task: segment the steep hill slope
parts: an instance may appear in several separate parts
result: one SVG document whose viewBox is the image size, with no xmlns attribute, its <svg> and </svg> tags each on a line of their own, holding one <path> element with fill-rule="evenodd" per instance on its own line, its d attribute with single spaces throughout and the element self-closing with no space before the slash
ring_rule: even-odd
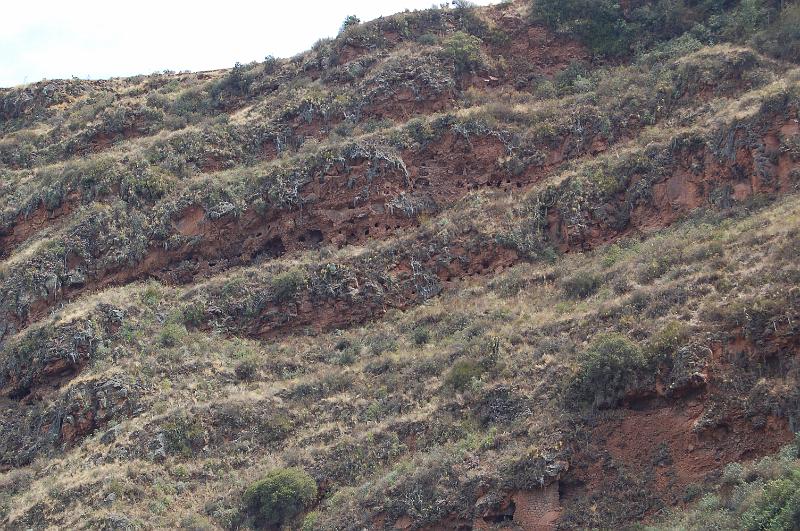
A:
<svg viewBox="0 0 800 531">
<path fill-rule="evenodd" d="M 757 0 L 686 2 L 539 0 L 476 8 L 465 5 L 405 13 L 343 28 L 341 34 L 296 57 L 201 73 L 167 73 L 103 81 L 49 81 L 0 91 L 0 523 L 7 529 L 287 528 L 292 529 L 615 529 L 639 524 L 666 528 L 791 529 L 800 523 L 797 492 L 800 364 L 800 4 Z"/>
</svg>

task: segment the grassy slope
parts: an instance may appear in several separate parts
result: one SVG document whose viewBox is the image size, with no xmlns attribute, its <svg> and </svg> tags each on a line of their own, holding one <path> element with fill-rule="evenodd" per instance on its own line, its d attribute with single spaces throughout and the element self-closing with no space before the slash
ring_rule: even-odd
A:
<svg viewBox="0 0 800 531">
<path fill-rule="evenodd" d="M 228 72 L 152 76 L 103 82 L 63 82 L 55 93 L 36 86 L 5 91 L 0 180 L 2 216 L 0 403 L 9 414 L 0 422 L 1 513 L 6 527 L 232 527 L 251 523 L 241 502 L 243 490 L 274 467 L 298 466 L 312 474 L 320 490 L 306 524 L 322 528 L 389 527 L 408 518 L 418 527 L 497 521 L 512 494 L 559 482 L 565 527 L 618 527 L 682 503 L 713 483 L 724 464 L 773 452 L 789 441 L 797 412 L 798 164 L 798 72 L 743 46 L 707 46 L 687 35 L 630 62 L 579 69 L 569 60 L 589 57 L 580 45 L 536 26 L 534 42 L 562 50 L 548 60 L 530 44 L 521 53 L 535 60 L 516 68 L 513 43 L 531 35 L 521 4 L 486 10 L 411 13 L 358 27 L 292 61 L 240 67 Z M 448 36 L 459 29 L 481 34 L 483 57 L 469 58 L 478 76 L 452 69 Z M 340 239 L 313 216 L 351 204 L 358 230 L 386 224 L 385 233 Z M 612 432 L 667 418 L 683 423 L 655 434 L 634 427 L 641 448 L 620 447 Z M 609 339 L 627 347 L 610 379 L 594 355 Z M 275 223 L 286 253 L 264 254 L 266 223 Z M 397 194 L 369 202 L 383 185 Z M 323 242 L 307 241 L 307 228 L 321 231 Z M 458 154 L 437 167 L 436 158 L 453 149 Z M 499 78 L 499 86 L 483 87 L 489 74 Z M 232 252 L 257 240 L 253 252 Z M 308 189 L 324 177 L 331 186 Z M 357 203 L 363 186 L 368 206 Z"/>
</svg>

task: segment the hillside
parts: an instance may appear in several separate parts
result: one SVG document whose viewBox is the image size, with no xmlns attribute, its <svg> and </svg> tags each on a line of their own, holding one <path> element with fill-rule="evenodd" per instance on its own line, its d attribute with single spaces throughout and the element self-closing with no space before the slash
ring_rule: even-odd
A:
<svg viewBox="0 0 800 531">
<path fill-rule="evenodd" d="M 344 25 L 340 34 L 295 57 L 196 73 L 162 73 L 102 81 L 54 80 L 0 90 L 0 526 L 4 529 L 621 529 L 800 529 L 800 300 L 800 3 L 774 0 L 519 0 L 479 9 L 465 3 Z"/>
</svg>

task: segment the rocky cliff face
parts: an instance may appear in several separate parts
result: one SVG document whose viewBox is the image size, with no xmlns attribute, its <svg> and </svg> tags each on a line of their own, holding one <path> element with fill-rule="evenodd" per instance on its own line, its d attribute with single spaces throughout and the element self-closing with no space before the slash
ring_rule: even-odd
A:
<svg viewBox="0 0 800 531">
<path fill-rule="evenodd" d="M 615 41 L 570 10 L 577 2 L 539 2 L 413 11 L 354 26 L 294 58 L 194 74 L 161 74 L 103 81 L 50 81 L 0 91 L 0 516 L 4 529 L 77 528 L 527 529 L 617 528 L 638 523 L 668 526 L 665 513 L 690 507 L 706 490 L 724 498 L 727 527 L 748 527 L 764 492 L 734 505 L 729 469 L 753 467 L 736 489 L 797 470 L 798 396 L 800 207 L 800 70 L 771 44 L 800 8 L 761 2 L 762 21 L 736 34 L 746 5 L 687 7 L 670 35 L 647 28 L 644 15 L 671 17 L 675 6 L 637 2 L 602 7 L 627 32 L 640 32 L 641 48 Z M 275 520 L 246 493 L 258 480 L 284 468 L 308 475 L 317 489 L 291 512 Z M 782 452 L 768 475 L 760 458 Z M 679 525 L 702 528 L 709 522 L 693 517 Z"/>
</svg>

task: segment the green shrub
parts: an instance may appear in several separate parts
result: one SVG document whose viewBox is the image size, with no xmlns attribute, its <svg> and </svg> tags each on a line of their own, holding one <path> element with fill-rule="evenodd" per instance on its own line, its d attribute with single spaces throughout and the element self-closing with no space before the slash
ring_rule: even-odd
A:
<svg viewBox="0 0 800 531">
<path fill-rule="evenodd" d="M 189 529 L 193 531 L 203 531 L 216 529 L 215 527 L 207 517 L 195 514 L 191 514 L 184 516 L 181 520 L 181 529 Z"/>
<path fill-rule="evenodd" d="M 605 334 L 596 339 L 580 359 L 580 369 L 571 384 L 571 395 L 579 402 L 590 404 L 595 407 L 613 407 L 625 396 L 626 392 L 640 386 L 644 371 L 648 368 L 649 362 L 638 345 L 626 337 L 618 334 Z"/>
<path fill-rule="evenodd" d="M 800 528 L 800 469 L 794 469 L 789 477 L 770 481 L 763 487 L 763 494 L 756 504 L 742 515 L 742 528 L 753 531 L 767 530 L 772 531 L 790 531 Z"/>
<path fill-rule="evenodd" d="M 191 87 L 180 93 L 172 104 L 171 112 L 178 116 L 190 116 L 198 113 L 202 113 L 208 110 L 208 102 L 206 97 L 202 91 L 195 87 Z"/>
<path fill-rule="evenodd" d="M 298 468 L 280 468 L 270 472 L 261 480 L 250 486 L 244 493 L 244 501 L 245 505 L 258 524 L 266 527 L 278 526 L 295 518 L 312 504 L 317 496 L 317 486 L 315 480 L 303 470 Z"/>
<path fill-rule="evenodd" d="M 445 379 L 445 385 L 457 391 L 464 391 L 471 385 L 474 380 L 479 380 L 483 373 L 483 369 L 479 363 L 471 360 L 465 360 L 454 363 Z"/>
<path fill-rule="evenodd" d="M 397 346 L 397 341 L 394 336 L 386 333 L 380 333 L 380 332 L 366 339 L 365 344 L 368 346 L 369 352 L 372 356 L 377 356 L 386 352 L 395 350 Z"/>
<path fill-rule="evenodd" d="M 797 42 L 796 15 L 791 6 L 785 8 L 778 19 L 787 19 L 768 26 L 778 13 L 779 2 L 771 0 L 742 0 L 738 2 L 711 0 L 699 2 L 688 2 L 684 0 L 660 0 L 656 2 L 640 2 L 628 6 L 616 0 L 533 0 L 533 17 L 554 30 L 571 36 L 580 41 L 595 54 L 610 57 L 627 55 L 634 51 L 644 51 L 659 42 L 690 33 L 703 41 L 724 40 L 743 42 L 755 35 L 776 55 L 781 55 L 780 40 L 773 38 L 779 34 L 790 43 Z"/>
<path fill-rule="evenodd" d="M 339 355 L 334 360 L 336 364 L 346 366 L 352 365 L 357 359 L 357 351 L 358 347 L 351 346 L 340 351 Z"/>
<path fill-rule="evenodd" d="M 725 466 L 718 487 L 700 498 L 698 489 L 692 489 L 692 496 L 698 498 L 698 502 L 692 507 L 673 513 L 664 521 L 652 529 L 739 529 L 753 531 L 784 531 L 800 529 L 800 463 L 798 459 L 797 438 L 795 443 L 783 447 L 777 454 L 765 457 L 752 463 L 731 463 Z"/>
<path fill-rule="evenodd" d="M 584 79 L 588 79 L 590 75 L 590 69 L 587 65 L 579 61 L 572 61 L 562 70 L 555 75 L 553 81 L 558 94 L 564 95 L 576 92 L 576 85 L 580 85 Z"/>
<path fill-rule="evenodd" d="M 273 279 L 272 284 L 273 297 L 276 302 L 286 302 L 295 298 L 297 294 L 306 283 L 306 278 L 303 272 L 298 270 L 291 270 L 278 275 Z"/>
<path fill-rule="evenodd" d="M 264 58 L 263 69 L 265 74 L 270 75 L 274 74 L 280 66 L 280 61 L 272 55 L 269 55 Z"/>
<path fill-rule="evenodd" d="M 473 35 L 461 31 L 457 31 L 443 42 L 443 54 L 448 60 L 452 60 L 457 72 L 461 73 L 473 70 L 482 64 L 481 39 Z"/>
<path fill-rule="evenodd" d="M 701 495 L 703 490 L 701 485 L 693 483 L 688 485 L 687 485 L 684 491 L 683 500 L 686 503 L 690 502 L 696 499 Z"/>
<path fill-rule="evenodd" d="M 319 513 L 315 511 L 311 511 L 313 512 L 308 513 L 303 520 L 302 527 L 301 526 L 302 531 L 313 531 L 316 527 L 317 522 L 319 519 Z"/>
<path fill-rule="evenodd" d="M 231 70 L 223 77 L 214 82 L 210 87 L 209 92 L 211 99 L 217 107 L 224 107 L 228 98 L 239 98 L 248 95 L 249 90 L 255 79 L 254 73 L 250 71 L 249 66 L 237 62 Z"/>
<path fill-rule="evenodd" d="M 741 0 L 736 8 L 725 14 L 725 16 L 719 18 L 724 21 L 722 35 L 725 39 L 740 42 L 752 35 L 764 26 L 772 14 L 772 10 L 765 4 L 764 0 Z"/>
<path fill-rule="evenodd" d="M 421 118 L 417 117 L 408 121 L 406 125 L 406 129 L 413 140 L 423 146 L 427 144 L 437 136 L 435 132 L 429 123 Z"/>
<path fill-rule="evenodd" d="M 188 325 L 197 327 L 202 323 L 205 317 L 205 305 L 201 302 L 194 302 L 185 306 L 182 313 L 184 322 Z"/>
<path fill-rule="evenodd" d="M 633 37 L 631 29 L 623 17 L 622 9 L 619 3 L 613 0 L 536 0 L 534 4 L 534 16 L 552 28 L 572 34 L 580 40 L 593 52 L 600 55 L 618 56 L 629 53 Z"/>
<path fill-rule="evenodd" d="M 165 424 L 162 430 L 164 434 L 166 450 L 171 453 L 178 454 L 188 457 L 192 455 L 194 451 L 204 446 L 206 442 L 206 433 L 199 418 L 195 417 L 178 416 Z"/>
<path fill-rule="evenodd" d="M 573 299 L 583 299 L 595 293 L 601 285 L 601 278 L 591 272 L 581 271 L 572 276 L 567 278 L 562 281 L 562 288 L 566 296 Z"/>
<path fill-rule="evenodd" d="M 243 381 L 252 380 L 256 375 L 258 371 L 258 364 L 256 359 L 252 357 L 248 357 L 237 364 L 234 370 L 237 378 Z"/>
<path fill-rule="evenodd" d="M 661 277 L 669 271 L 678 261 L 679 257 L 672 255 L 669 249 L 664 249 L 660 255 L 643 256 L 643 261 L 638 272 L 638 279 L 641 284 L 648 284 Z"/>
<path fill-rule="evenodd" d="M 753 42 L 758 49 L 776 58 L 795 62 L 800 61 L 800 4 L 796 3 L 786 7 L 775 22 L 763 31 L 754 36 Z"/>
<path fill-rule="evenodd" d="M 159 336 L 159 343 L 163 346 L 168 348 L 177 346 L 186 337 L 187 333 L 186 328 L 182 325 L 175 323 L 168 323 L 163 328 Z"/>
<path fill-rule="evenodd" d="M 156 305 L 160 302 L 161 298 L 161 293 L 160 286 L 154 282 L 150 282 L 143 291 L 140 296 L 142 302 L 146 305 L 152 307 Z"/>
<path fill-rule="evenodd" d="M 345 18 L 340 28 L 340 33 L 345 32 L 350 27 L 359 25 L 362 21 L 355 15 L 350 15 Z"/>
<path fill-rule="evenodd" d="M 661 358 L 672 355 L 677 349 L 685 344 L 689 337 L 691 331 L 689 325 L 681 321 L 672 321 L 652 336 L 648 344 L 648 350 L 655 356 Z"/>
<path fill-rule="evenodd" d="M 428 343 L 430 339 L 431 334 L 429 329 L 424 327 L 418 327 L 413 330 L 412 337 L 413 342 L 417 346 L 422 346 Z"/>
<path fill-rule="evenodd" d="M 491 28 L 488 34 L 487 39 L 490 43 L 496 46 L 506 46 L 511 41 L 511 37 L 508 33 L 504 31 L 499 28 L 493 27 L 495 28 Z"/>
<path fill-rule="evenodd" d="M 416 40 L 419 44 L 426 46 L 430 46 L 435 45 L 438 41 L 438 37 L 434 34 L 430 33 L 426 33 L 419 36 Z"/>
</svg>

